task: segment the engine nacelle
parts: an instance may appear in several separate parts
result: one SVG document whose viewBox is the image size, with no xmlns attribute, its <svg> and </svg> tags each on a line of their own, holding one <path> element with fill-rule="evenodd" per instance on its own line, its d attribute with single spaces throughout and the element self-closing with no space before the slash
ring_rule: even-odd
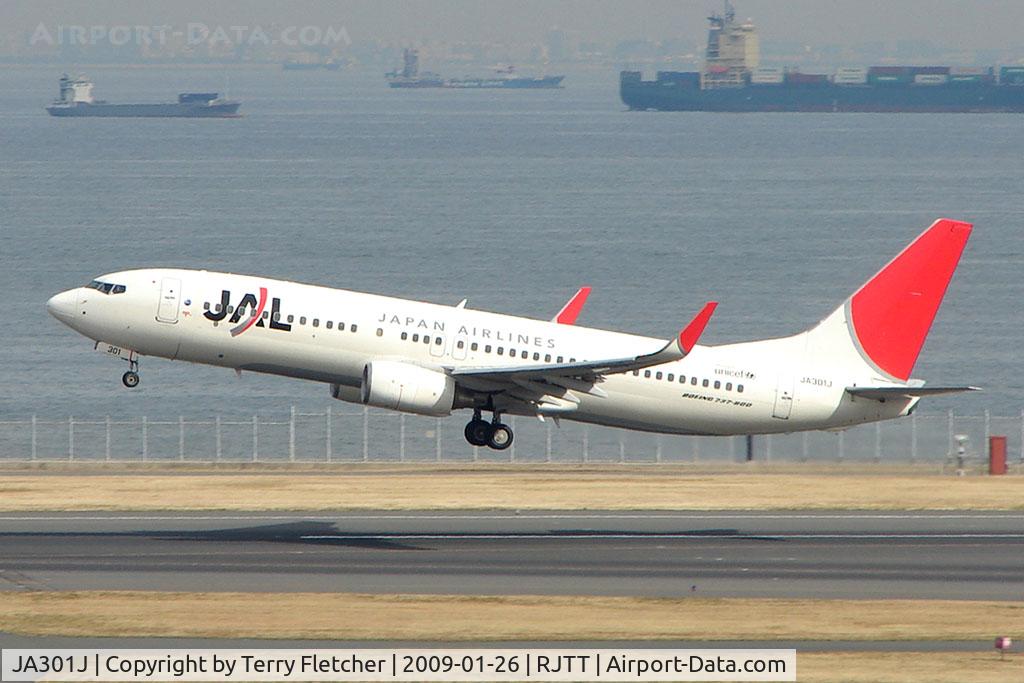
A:
<svg viewBox="0 0 1024 683">
<path fill-rule="evenodd" d="M 361 387 L 354 387 L 346 385 L 336 384 L 330 384 L 330 390 L 331 396 L 336 399 L 353 403 L 362 403 Z"/>
<path fill-rule="evenodd" d="M 398 411 L 438 417 L 450 415 L 453 407 L 456 392 L 454 380 L 447 374 L 399 361 L 372 361 L 364 367 L 361 389 L 361 400 L 364 404 Z"/>
</svg>

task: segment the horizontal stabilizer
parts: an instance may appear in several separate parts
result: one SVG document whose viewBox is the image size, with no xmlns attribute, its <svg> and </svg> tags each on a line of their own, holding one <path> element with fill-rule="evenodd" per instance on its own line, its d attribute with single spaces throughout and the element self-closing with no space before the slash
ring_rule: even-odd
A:
<svg viewBox="0 0 1024 683">
<path fill-rule="evenodd" d="M 879 400 L 891 398 L 913 398 L 971 391 L 980 391 L 980 387 L 968 386 L 888 386 L 886 387 L 847 387 L 845 391 L 853 396 Z"/>
</svg>

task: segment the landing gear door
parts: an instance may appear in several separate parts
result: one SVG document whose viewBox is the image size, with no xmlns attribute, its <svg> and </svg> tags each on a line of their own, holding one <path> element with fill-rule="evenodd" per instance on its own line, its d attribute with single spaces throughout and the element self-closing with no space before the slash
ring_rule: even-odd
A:
<svg viewBox="0 0 1024 683">
<path fill-rule="evenodd" d="M 181 283 L 179 279 L 171 278 L 163 278 L 161 282 L 161 291 L 156 319 L 160 322 L 170 324 L 178 323 L 179 306 L 180 302 L 180 287 Z"/>
<path fill-rule="evenodd" d="M 780 374 L 778 379 L 775 399 L 772 416 L 778 419 L 789 419 L 792 411 L 794 384 L 794 379 L 792 375 L 788 373 Z"/>
</svg>

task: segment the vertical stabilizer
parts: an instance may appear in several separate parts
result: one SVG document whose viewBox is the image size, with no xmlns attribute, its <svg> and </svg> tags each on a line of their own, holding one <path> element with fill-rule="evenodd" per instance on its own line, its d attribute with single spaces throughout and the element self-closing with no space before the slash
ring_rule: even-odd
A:
<svg viewBox="0 0 1024 683">
<path fill-rule="evenodd" d="M 941 218 L 925 231 L 849 298 L 840 309 L 824 321 L 818 328 L 844 323 L 855 346 L 865 361 L 875 370 L 895 381 L 908 381 L 912 371 L 972 229 L 972 224 Z"/>
</svg>

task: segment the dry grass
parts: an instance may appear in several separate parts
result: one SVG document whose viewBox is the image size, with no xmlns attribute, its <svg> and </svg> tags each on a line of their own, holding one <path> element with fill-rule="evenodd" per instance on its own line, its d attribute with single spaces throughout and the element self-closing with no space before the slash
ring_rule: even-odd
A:
<svg viewBox="0 0 1024 683">
<path fill-rule="evenodd" d="M 680 639 L 741 640 L 957 640 L 986 639 L 999 635 L 1024 636 L 1024 603 L 981 601 L 714 599 L 692 598 L 664 599 L 614 597 L 452 596 L 280 593 L 86 592 L 0 592 L 0 631 L 36 635 L 165 636 L 233 638 L 373 639 L 457 641 L 519 640 L 676 640 Z"/>
<path fill-rule="evenodd" d="M 869 652 L 843 653 L 798 653 L 797 662 L 798 681 L 808 683 L 893 683 L 1002 683 L 1024 680 L 1024 657 L 1017 655 L 1002 659 L 994 652 L 974 653 L 923 652 L 919 653 Z"/>
<path fill-rule="evenodd" d="M 0 511 L 69 510 L 225 510 L 482 509 L 648 510 L 689 509 L 751 509 L 1024 510 L 1024 477 L 948 477 L 897 472 L 864 473 L 848 471 L 832 473 L 732 468 L 714 474 L 677 467 L 470 467 L 466 468 L 409 466 L 375 467 L 350 466 L 296 470 L 273 469 L 257 472 L 238 468 L 214 471 L 138 469 L 111 474 L 108 469 L 83 467 L 42 472 L 33 469 L 0 473 Z"/>
</svg>

